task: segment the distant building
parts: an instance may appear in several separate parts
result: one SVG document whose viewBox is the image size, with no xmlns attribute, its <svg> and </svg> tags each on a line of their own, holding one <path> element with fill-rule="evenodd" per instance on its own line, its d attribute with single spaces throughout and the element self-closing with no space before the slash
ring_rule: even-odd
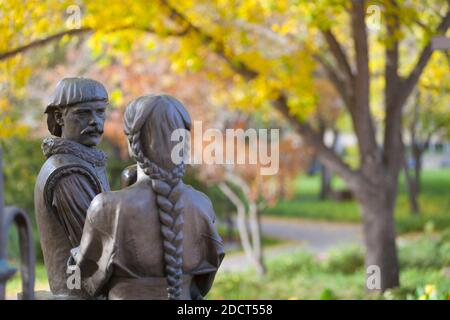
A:
<svg viewBox="0 0 450 320">
<path fill-rule="evenodd" d="M 450 168 L 450 142 L 446 141 L 442 141 L 437 139 L 431 141 L 423 157 L 423 168 L 425 169 L 448 168 Z"/>
</svg>

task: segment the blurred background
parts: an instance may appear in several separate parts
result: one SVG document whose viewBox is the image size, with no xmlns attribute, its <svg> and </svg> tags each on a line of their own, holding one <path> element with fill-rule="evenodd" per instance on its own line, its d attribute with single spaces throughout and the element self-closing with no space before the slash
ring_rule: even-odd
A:
<svg viewBox="0 0 450 320">
<path fill-rule="evenodd" d="M 40 147 L 43 137 L 49 136 L 43 111 L 55 85 L 62 77 L 79 76 L 91 77 L 103 83 L 109 92 L 111 101 L 101 148 L 108 153 L 108 173 L 112 190 L 120 189 L 120 172 L 131 163 L 123 130 L 123 112 L 128 102 L 140 95 L 165 92 L 173 95 L 183 102 L 194 120 L 202 121 L 203 129 L 280 129 L 280 167 L 277 175 L 261 177 L 258 165 L 223 166 L 197 165 L 190 167 L 184 180 L 210 197 L 218 218 L 217 225 L 226 245 L 227 254 L 208 299 L 450 299 L 450 87 L 448 30 L 450 22 L 448 1 L 428 0 L 333 1 L 271 0 L 100 1 L 64 0 L 30 1 L 0 0 L 0 140 L 3 153 L 6 204 L 24 208 L 33 220 L 37 265 L 36 290 L 48 289 L 34 216 L 33 193 L 36 176 L 45 160 Z M 381 289 L 370 293 L 366 285 L 367 265 L 377 264 L 391 275 L 382 277 Z M 8 256 L 12 265 L 19 263 L 17 232 L 10 230 Z M 7 286 L 7 296 L 13 298 L 20 289 L 20 279 L 17 275 Z"/>
</svg>

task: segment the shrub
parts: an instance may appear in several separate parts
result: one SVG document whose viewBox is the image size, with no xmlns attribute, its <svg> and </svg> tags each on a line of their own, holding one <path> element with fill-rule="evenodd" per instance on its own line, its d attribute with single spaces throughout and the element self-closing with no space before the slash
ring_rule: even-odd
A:
<svg viewBox="0 0 450 320">
<path fill-rule="evenodd" d="M 363 250 L 359 247 L 355 246 L 351 246 L 341 249 L 332 250 L 326 259 L 323 264 L 324 269 L 328 272 L 337 272 L 347 274 L 353 273 L 364 266 L 364 255 Z"/>
<path fill-rule="evenodd" d="M 408 300 L 449 300 L 450 298 L 450 292 L 447 292 L 439 289 L 436 285 L 432 284 L 428 284 L 425 286 L 418 286 L 413 294 L 408 294 L 407 297 Z"/>
<path fill-rule="evenodd" d="M 401 268 L 442 268 L 450 265 L 450 229 L 448 229 L 438 236 L 426 233 L 414 240 L 408 242 L 401 246 L 401 250 L 399 250 L 399 259 Z"/>
</svg>

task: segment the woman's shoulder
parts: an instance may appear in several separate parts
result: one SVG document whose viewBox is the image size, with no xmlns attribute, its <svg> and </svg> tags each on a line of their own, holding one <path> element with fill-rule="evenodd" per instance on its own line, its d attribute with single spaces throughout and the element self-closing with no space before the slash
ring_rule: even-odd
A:
<svg viewBox="0 0 450 320">
<path fill-rule="evenodd" d="M 185 190 L 183 199 L 186 207 L 191 209 L 191 211 L 200 214 L 204 218 L 208 220 L 213 223 L 215 222 L 215 214 L 213 206 L 211 201 L 206 194 L 193 188 L 192 186 L 185 184 Z"/>
<path fill-rule="evenodd" d="M 91 218 L 95 217 L 99 218 L 106 215 L 109 217 L 111 211 L 120 212 L 124 209 L 128 209 L 125 211 L 134 211 L 131 209 L 148 208 L 149 197 L 153 194 L 149 188 L 143 188 L 140 184 L 135 184 L 120 190 L 103 192 L 95 196 L 90 205 L 88 212 L 88 216 Z"/>
<path fill-rule="evenodd" d="M 102 221 L 106 218 L 104 217 L 109 217 L 110 208 L 114 207 L 117 199 L 111 195 L 115 192 L 109 191 L 107 192 L 103 192 L 95 196 L 91 202 L 89 207 L 87 213 L 86 219 L 93 223 L 97 223 L 99 222 L 103 224 Z"/>
</svg>

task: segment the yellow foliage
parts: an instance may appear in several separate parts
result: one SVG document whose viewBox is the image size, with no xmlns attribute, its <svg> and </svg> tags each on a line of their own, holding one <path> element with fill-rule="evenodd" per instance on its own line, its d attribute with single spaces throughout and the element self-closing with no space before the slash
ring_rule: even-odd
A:
<svg viewBox="0 0 450 320">
<path fill-rule="evenodd" d="M 117 89 L 114 89 L 110 94 L 110 98 L 111 104 L 113 107 L 122 105 L 123 103 L 123 96 L 121 90 Z"/>
<path fill-rule="evenodd" d="M 177 72 L 194 72 L 202 70 L 215 75 L 211 78 L 227 84 L 212 96 L 228 105 L 249 110 L 265 110 L 270 103 L 282 90 L 287 96 L 291 113 L 303 120 L 317 108 L 319 92 L 313 82 L 317 68 L 312 56 L 323 51 L 326 47 L 321 41 L 320 30 L 331 28 L 339 41 L 345 48 L 353 48 L 348 13 L 350 1 L 344 0 L 204 0 L 166 1 L 182 14 L 182 18 L 173 13 L 162 1 L 151 1 L 139 0 L 128 2 L 121 0 L 78 1 L 68 0 L 27 1 L 3 0 L 0 4 L 0 54 L 68 29 L 67 21 L 75 16 L 66 9 L 77 4 L 80 10 L 80 27 L 94 29 L 88 40 L 89 52 L 97 59 L 99 64 L 106 66 L 115 58 L 126 65 L 133 63 L 131 53 L 137 50 L 150 54 L 154 51 L 171 59 L 171 69 Z M 432 34 L 416 26 L 416 19 L 434 27 L 438 22 L 437 15 L 418 0 L 406 2 L 401 0 L 400 21 L 403 27 L 394 34 L 395 39 L 411 39 L 418 44 L 417 48 L 402 46 L 401 75 L 407 74 L 416 61 L 409 51 L 418 51 Z M 0 62 L 0 85 L 18 94 L 39 64 L 28 52 Z M 370 69 L 373 74 L 382 73 L 385 65 L 384 56 L 385 48 L 394 40 L 386 38 L 384 28 L 378 33 L 370 33 Z M 435 54 L 420 82 L 420 86 L 428 89 L 434 87 L 437 81 L 449 86 L 448 68 L 442 68 L 443 56 Z M 373 77 L 371 86 L 372 94 L 371 101 L 376 118 L 383 118 L 383 93 L 384 83 L 382 77 Z M 236 75 L 235 69 L 243 65 L 256 72 L 259 76 L 249 81 Z M 160 52 L 162 42 L 170 37 L 174 42 L 170 52 Z M 113 91 L 111 96 L 115 104 L 122 104 L 122 97 L 120 91 Z M 389 10 L 397 10 L 385 0 L 373 3 Z M 171 33 L 186 29 L 190 25 L 188 32 L 178 37 L 171 38 Z M 65 46 L 70 38 L 66 36 L 59 40 L 59 45 Z M 2 130 L 6 130 L 7 122 L 4 118 Z M 352 57 L 354 53 L 349 49 L 348 56 Z M 6 107 L 0 103 L 0 112 Z"/>
<path fill-rule="evenodd" d="M 0 140 L 5 139 L 12 138 L 10 137 L 16 136 L 25 137 L 28 132 L 28 126 L 27 126 L 23 124 L 19 124 L 15 121 L 13 121 L 11 117 L 7 115 L 4 115 L 0 117 Z"/>
</svg>

